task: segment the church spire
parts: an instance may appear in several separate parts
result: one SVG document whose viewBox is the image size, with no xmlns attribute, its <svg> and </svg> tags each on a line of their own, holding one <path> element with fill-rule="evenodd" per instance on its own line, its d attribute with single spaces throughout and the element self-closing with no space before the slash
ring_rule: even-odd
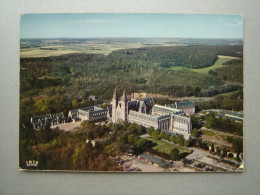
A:
<svg viewBox="0 0 260 195">
<path fill-rule="evenodd" d="M 116 87 L 114 91 L 113 99 L 117 99 L 117 96 Z"/>
<path fill-rule="evenodd" d="M 125 90 L 124 90 L 122 98 L 122 101 L 126 101 L 127 100 Z"/>
</svg>

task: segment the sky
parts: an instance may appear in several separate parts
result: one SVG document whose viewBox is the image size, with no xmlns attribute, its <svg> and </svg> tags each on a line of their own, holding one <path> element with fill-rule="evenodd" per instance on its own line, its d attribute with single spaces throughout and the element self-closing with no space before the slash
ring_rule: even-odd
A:
<svg viewBox="0 0 260 195">
<path fill-rule="evenodd" d="M 79 14 L 74 14 L 69 13 L 65 14 L 26 14 L 21 16 L 20 29 L 20 38 L 87 38 L 110 37 L 156 37 L 189 38 L 230 38 L 234 39 L 239 38 L 243 38 L 243 18 L 239 15 L 213 15 L 191 14 L 122 14 L 116 13 L 104 14 Z"/>
</svg>

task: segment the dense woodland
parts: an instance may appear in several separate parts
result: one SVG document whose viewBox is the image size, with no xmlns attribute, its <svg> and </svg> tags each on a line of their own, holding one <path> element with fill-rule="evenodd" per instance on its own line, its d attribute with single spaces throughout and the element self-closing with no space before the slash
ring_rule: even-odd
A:
<svg viewBox="0 0 260 195">
<path fill-rule="evenodd" d="M 197 111 L 205 110 L 210 109 L 222 109 L 239 111 L 243 110 L 243 90 L 241 89 L 230 94 L 218 95 L 213 98 L 213 100 L 205 102 L 202 102 L 196 103 Z"/>
<path fill-rule="evenodd" d="M 217 59 L 217 55 L 233 56 L 242 58 L 243 46 L 179 46 L 177 47 L 150 47 L 135 49 L 129 49 L 114 51 L 108 55 L 88 54 L 70 54 L 53 57 L 25 58 L 20 58 L 20 134 L 20 168 L 26 168 L 25 161 L 31 159 L 38 159 L 41 163 L 38 168 L 42 169 L 87 170 L 91 171 L 100 170 L 116 171 L 121 170 L 114 157 L 127 151 L 130 147 L 134 147 L 135 153 L 140 153 L 145 150 L 161 155 L 157 152 L 152 150 L 152 145 L 146 139 L 141 139 L 137 136 L 145 132 L 140 126 L 126 124 L 107 126 L 96 126 L 90 123 L 83 123 L 81 128 L 73 133 L 66 133 L 57 129 L 53 132 L 47 127 L 36 132 L 32 128 L 29 117 L 50 113 L 62 112 L 66 115 L 70 109 L 99 104 L 111 99 L 115 86 L 121 94 L 125 88 L 127 93 L 138 92 L 157 93 L 176 97 L 189 96 L 215 96 L 212 101 L 198 104 L 198 109 L 221 108 L 239 110 L 243 110 L 243 60 L 232 60 L 226 63 L 224 67 L 210 71 L 206 74 L 197 73 L 187 70 L 172 70 L 171 66 L 181 66 L 189 68 L 201 68 L 213 65 Z M 181 138 L 171 138 L 167 135 L 159 134 L 158 139 L 166 139 L 181 145 L 192 145 L 194 142 L 186 142 Z M 104 139 L 102 143 L 94 147 L 90 144 L 86 144 L 86 139 Z M 99 101 L 87 101 L 88 95 L 95 95 L 99 97 Z M 174 158 L 179 155 L 177 150 L 166 158 Z M 229 95 L 215 95 L 228 92 L 234 92 Z M 159 103 L 164 100 L 154 100 Z"/>
<path fill-rule="evenodd" d="M 242 46 L 180 46 L 176 47 L 151 47 L 135 49 L 118 50 L 113 52 L 108 55 L 80 54 L 71 54 L 54 57 L 36 58 L 21 58 L 21 96 L 27 96 L 44 94 L 51 95 L 62 94 L 71 98 L 79 98 L 84 99 L 89 93 L 94 94 L 104 99 L 110 99 L 112 95 L 112 90 L 116 86 L 121 91 L 125 88 L 127 93 L 136 92 L 158 93 L 168 95 L 179 97 L 184 96 L 212 96 L 221 93 L 234 91 L 242 88 L 243 76 L 243 70 L 240 62 L 236 65 L 229 65 L 221 69 L 209 72 L 209 74 L 202 74 L 186 70 L 173 70 L 168 67 L 175 66 L 181 66 L 193 68 L 201 68 L 213 65 L 219 54 L 242 57 Z"/>
<path fill-rule="evenodd" d="M 20 137 L 20 158 L 19 164 L 21 168 L 27 168 L 25 162 L 29 159 L 37 159 L 39 162 L 38 169 L 49 170 L 76 170 L 99 171 L 122 171 L 122 167 L 118 165 L 118 161 L 116 157 L 128 152 L 133 147 L 135 155 L 143 152 L 147 149 L 154 146 L 148 141 L 137 136 L 145 132 L 144 127 L 138 125 L 125 122 L 121 124 L 111 124 L 107 126 L 103 125 L 96 125 L 93 123 L 86 121 L 82 123 L 80 128 L 72 133 L 67 133 L 58 129 L 52 130 L 47 125 L 47 127 L 36 132 L 31 129 L 32 128 L 27 127 L 27 131 L 31 131 L 26 136 L 23 132 Z M 86 143 L 86 140 L 97 140 L 94 146 L 91 142 Z"/>
</svg>

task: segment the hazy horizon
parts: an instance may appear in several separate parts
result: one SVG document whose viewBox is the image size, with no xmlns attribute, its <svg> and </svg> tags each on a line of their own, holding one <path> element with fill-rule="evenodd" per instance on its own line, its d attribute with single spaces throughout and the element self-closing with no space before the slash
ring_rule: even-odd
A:
<svg viewBox="0 0 260 195">
<path fill-rule="evenodd" d="M 161 14 L 125 13 L 99 13 L 95 14 L 91 13 L 86 14 L 82 13 L 74 14 L 70 13 L 64 14 L 56 13 L 58 14 L 26 14 L 21 16 L 20 27 L 21 28 L 20 35 L 21 39 L 33 39 L 74 38 L 193 38 L 216 39 L 243 39 L 243 18 L 239 15 L 221 15 L 199 14 Z"/>
</svg>

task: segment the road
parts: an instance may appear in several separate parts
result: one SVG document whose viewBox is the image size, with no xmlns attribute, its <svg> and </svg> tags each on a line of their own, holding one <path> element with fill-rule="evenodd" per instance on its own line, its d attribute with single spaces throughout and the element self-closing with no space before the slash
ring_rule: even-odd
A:
<svg viewBox="0 0 260 195">
<path fill-rule="evenodd" d="M 238 169 L 238 168 L 227 163 L 221 162 L 216 161 L 218 160 L 214 160 L 211 158 L 217 158 L 215 159 L 221 160 L 221 158 L 219 156 L 211 154 L 211 153 L 202 149 L 197 148 L 193 147 L 192 146 L 193 153 L 190 154 L 186 156 L 186 159 L 192 160 L 196 160 L 210 165 L 218 167 L 224 169 L 228 171 L 242 171 Z M 232 162 L 236 164 L 238 164 L 239 163 L 233 160 L 229 160 Z"/>
</svg>

